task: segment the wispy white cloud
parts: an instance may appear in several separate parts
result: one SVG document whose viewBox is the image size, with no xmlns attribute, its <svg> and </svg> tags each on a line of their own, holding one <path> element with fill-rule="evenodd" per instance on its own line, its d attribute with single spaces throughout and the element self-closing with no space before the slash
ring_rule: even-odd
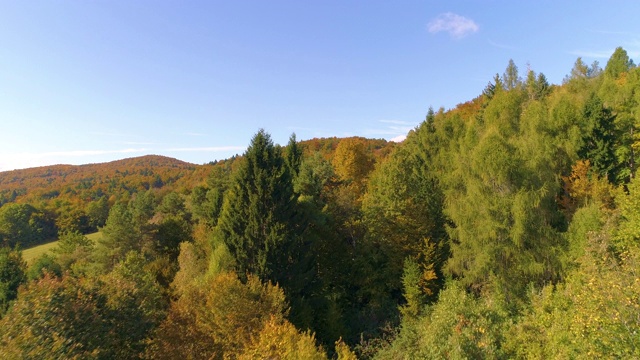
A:
<svg viewBox="0 0 640 360">
<path fill-rule="evenodd" d="M 240 146 L 223 146 L 219 147 L 198 147 L 176 148 L 171 148 L 164 150 L 170 152 L 222 152 L 237 151 L 241 151 L 246 149 L 246 147 Z"/>
<path fill-rule="evenodd" d="M 374 128 L 368 129 L 367 128 L 366 133 L 369 136 L 383 136 L 391 141 L 402 141 L 411 130 L 415 128 L 416 124 L 410 122 L 398 120 L 379 120 L 378 123 L 386 125 Z"/>
<path fill-rule="evenodd" d="M 379 120 L 379 122 L 384 123 L 400 125 L 408 126 L 413 124 L 410 123 L 405 121 L 397 120 Z"/>
<path fill-rule="evenodd" d="M 517 50 L 517 48 L 512 46 L 507 45 L 495 42 L 490 39 L 488 39 L 488 43 L 492 46 L 497 48 L 511 50 Z"/>
<path fill-rule="evenodd" d="M 448 12 L 440 15 L 430 22 L 428 24 L 428 31 L 431 33 L 448 32 L 452 38 L 460 39 L 479 30 L 479 26 L 472 20 L 463 16 Z"/>
<path fill-rule="evenodd" d="M 62 151 L 53 152 L 31 153 L 22 153 L 11 155 L 20 158 L 34 158 L 36 159 L 52 157 L 78 157 L 100 155 L 114 154 L 137 153 L 145 152 L 151 150 L 144 148 L 128 148 L 130 149 L 106 150 L 84 150 Z"/>
<path fill-rule="evenodd" d="M 157 145 L 157 143 L 151 142 L 143 142 L 127 141 L 123 141 L 122 144 L 127 145 Z"/>
<path fill-rule="evenodd" d="M 606 30 L 590 29 L 589 32 L 593 33 L 611 35 L 634 35 L 633 33 L 625 31 L 616 31 Z"/>
<path fill-rule="evenodd" d="M 123 133 L 110 132 L 98 131 L 92 131 L 94 132 L 89 132 L 90 135 L 104 136 L 115 137 L 131 137 L 134 135 Z"/>
<path fill-rule="evenodd" d="M 151 149 L 143 148 L 130 148 L 126 149 L 106 150 L 84 150 L 62 151 L 28 153 L 0 154 L 0 171 L 18 169 L 55 164 L 82 163 L 90 162 L 92 160 L 76 160 L 86 157 L 93 157 L 114 154 L 141 154 L 149 153 Z"/>
<path fill-rule="evenodd" d="M 390 139 L 391 142 L 401 142 L 405 140 L 407 136 L 408 135 L 400 135 Z"/>
<path fill-rule="evenodd" d="M 640 38 L 637 34 L 629 32 L 621 31 L 593 30 L 589 30 L 590 32 L 607 35 L 611 35 L 609 41 L 610 46 L 607 50 L 602 47 L 598 49 L 587 49 L 589 50 L 580 49 L 567 52 L 572 55 L 588 58 L 605 59 L 609 59 L 614 52 L 616 46 L 622 46 L 631 58 L 635 58 L 640 57 Z"/>
<path fill-rule="evenodd" d="M 139 156 L 149 154 L 169 154 L 173 152 L 194 152 L 211 153 L 240 152 L 245 150 L 247 146 L 221 146 L 219 147 L 179 147 L 171 148 L 151 147 L 131 148 L 107 150 L 81 150 L 37 152 L 5 154 L 0 154 L 0 171 L 4 171 L 57 164 L 78 164 L 89 163 L 99 161 L 111 161 L 113 157 L 118 158 L 117 154 L 130 154 L 130 156 Z"/>
<path fill-rule="evenodd" d="M 292 126 L 288 126 L 287 128 L 288 130 L 297 131 L 309 131 L 311 132 L 320 130 L 320 128 L 314 127 L 310 127 Z"/>
<path fill-rule="evenodd" d="M 577 50 L 573 50 L 575 51 L 570 51 L 569 54 L 581 57 L 588 58 L 593 58 L 608 59 L 611 55 L 613 52 L 613 50 L 601 51 Z"/>
</svg>

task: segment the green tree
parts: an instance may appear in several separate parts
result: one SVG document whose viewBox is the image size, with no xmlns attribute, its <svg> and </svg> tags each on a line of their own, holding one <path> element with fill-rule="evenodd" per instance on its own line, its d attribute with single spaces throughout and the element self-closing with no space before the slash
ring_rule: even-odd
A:
<svg viewBox="0 0 640 360">
<path fill-rule="evenodd" d="M 418 264 L 412 258 L 407 258 L 404 263 L 404 271 L 402 279 L 404 289 L 403 293 L 406 303 L 400 310 L 404 318 L 418 318 L 425 303 L 425 297 L 421 286 L 422 272 Z"/>
<path fill-rule="evenodd" d="M 49 254 L 45 253 L 38 257 L 33 262 L 28 268 L 26 272 L 26 276 L 29 281 L 41 278 L 46 274 L 50 274 L 58 277 L 62 276 L 62 268 L 55 257 Z"/>
<path fill-rule="evenodd" d="M 299 332 L 291 323 L 284 321 L 277 321 L 271 318 L 266 324 L 258 336 L 241 354 L 237 359 L 242 360 L 279 359 L 284 360 L 296 360 L 300 359 L 311 360 L 326 360 L 327 356 L 322 349 L 317 347 L 315 343 L 315 338 L 312 334 Z"/>
<path fill-rule="evenodd" d="M 626 183 L 634 176 L 636 165 L 635 154 L 638 149 L 638 130 L 640 123 L 638 112 L 640 101 L 640 69 L 631 66 L 630 61 L 623 50 L 617 50 L 609 61 L 608 66 L 609 71 L 602 76 L 602 82 L 598 90 L 598 94 L 607 108 L 614 114 L 615 142 L 615 154 L 618 165 L 616 181 Z"/>
<path fill-rule="evenodd" d="M 73 232 L 77 231 L 83 233 L 88 233 L 91 229 L 89 223 L 89 218 L 85 212 L 81 209 L 69 207 L 66 207 L 58 210 L 59 213 L 56 222 L 57 227 L 59 232 Z"/>
<path fill-rule="evenodd" d="M 634 65 L 633 61 L 629 57 L 626 51 L 621 47 L 617 47 L 612 55 L 609 59 L 605 68 L 604 72 L 606 76 L 611 78 L 616 79 L 622 74 L 628 72 Z"/>
<path fill-rule="evenodd" d="M 522 80 L 519 76 L 517 67 L 512 59 L 510 59 L 507 67 L 504 72 L 503 77 L 504 88 L 507 90 L 514 90 L 522 84 Z"/>
<path fill-rule="evenodd" d="M 505 312 L 501 310 L 493 298 L 476 298 L 471 294 L 467 293 L 459 283 L 451 282 L 440 294 L 439 302 L 426 309 L 426 314 L 418 318 L 413 318 L 403 321 L 400 332 L 391 344 L 377 353 L 374 359 L 489 359 L 510 358 L 501 347 L 504 340 L 502 329 L 508 323 Z"/>
<path fill-rule="evenodd" d="M 402 263 L 409 257 L 417 263 L 420 269 L 420 287 L 425 294 L 433 298 L 442 284 L 443 277 L 442 268 L 449 254 L 445 228 L 444 203 L 444 196 L 432 171 L 431 156 L 427 138 L 432 138 L 433 134 L 426 126 L 420 133 L 411 134 L 401 147 L 395 151 L 372 173 L 367 193 L 363 201 L 363 210 L 368 231 L 367 240 L 380 249 L 380 257 L 387 257 L 387 264 L 384 271 L 389 278 L 385 283 L 393 285 L 391 292 L 398 292 L 403 288 L 400 282 L 403 272 Z"/>
<path fill-rule="evenodd" d="M 147 233 L 151 231 L 152 227 L 149 223 L 155 213 L 157 199 L 152 190 L 148 190 L 148 191 L 136 193 L 129 203 L 128 206 L 134 225 L 143 236 L 149 235 Z"/>
<path fill-rule="evenodd" d="M 583 61 L 581 57 L 578 57 L 570 73 L 563 81 L 570 91 L 576 94 L 580 94 L 590 89 L 595 79 L 597 79 L 602 71 L 599 66 L 598 62 L 596 61 L 590 66 Z"/>
<path fill-rule="evenodd" d="M 585 64 L 581 57 L 578 57 L 575 62 L 570 75 L 569 79 L 574 79 L 585 78 L 589 77 L 589 68 L 587 64 Z"/>
<path fill-rule="evenodd" d="M 285 149 L 285 162 L 289 170 L 293 177 L 297 176 L 302 162 L 302 150 L 299 146 L 297 142 L 295 132 L 290 138 L 287 146 Z"/>
<path fill-rule="evenodd" d="M 231 178 L 231 169 L 228 163 L 224 165 L 218 165 L 213 168 L 208 178 L 206 186 L 197 186 L 192 190 L 191 199 L 193 216 L 199 221 L 203 222 L 208 226 L 212 228 L 216 225 L 223 205 L 224 194 L 229 186 Z"/>
<path fill-rule="evenodd" d="M 26 246 L 37 244 L 45 240 L 55 236 L 55 228 L 52 222 L 45 213 L 28 204 L 21 204 L 11 203 L 3 205 L 0 209 L 0 238 L 2 238 L 5 246 L 12 247 L 17 245 Z"/>
<path fill-rule="evenodd" d="M 160 255 L 168 255 L 171 262 L 175 262 L 179 253 L 179 244 L 184 241 L 193 241 L 192 234 L 193 229 L 191 221 L 191 214 L 186 207 L 185 200 L 177 192 L 173 192 L 166 195 L 162 200 L 161 204 L 158 206 L 154 221 L 157 226 L 155 230 L 155 252 Z"/>
<path fill-rule="evenodd" d="M 281 322 L 287 314 L 284 292 L 276 286 L 267 283 L 263 284 L 258 278 L 252 275 L 247 275 L 245 284 L 233 273 L 222 273 L 204 279 L 200 285 L 192 287 L 172 304 L 168 315 L 152 337 L 145 357 L 152 359 L 177 359 L 181 358 L 210 359 L 236 358 L 256 339 L 269 321 Z"/>
<path fill-rule="evenodd" d="M 92 265 L 92 259 L 91 259 L 95 246 L 94 242 L 89 239 L 85 236 L 78 232 L 61 233 L 57 247 L 53 249 L 57 261 L 60 265 L 63 271 L 71 271 L 72 274 L 79 275 L 83 275 L 88 272 Z"/>
<path fill-rule="evenodd" d="M 109 331 L 109 322 L 99 310 L 106 305 L 106 300 L 97 290 L 95 283 L 90 283 L 70 277 L 56 278 L 46 276 L 42 279 L 32 282 L 20 292 L 19 298 L 0 322 L 0 357 L 10 359 L 78 358 L 106 359 L 114 356 L 112 347 L 115 333 Z"/>
<path fill-rule="evenodd" d="M 364 141 L 360 138 L 347 138 L 341 140 L 337 147 L 332 159 L 332 164 L 335 170 L 336 175 L 338 175 L 340 179 L 353 187 L 353 189 L 358 197 L 363 193 L 366 180 L 369 174 L 373 169 L 374 165 L 374 160 L 371 154 L 368 150 Z"/>
<path fill-rule="evenodd" d="M 613 242 L 616 248 L 620 252 L 627 252 L 631 249 L 640 247 L 640 180 L 634 178 L 628 185 L 628 194 L 620 193 L 616 200 L 620 214 L 619 224 Z"/>
<path fill-rule="evenodd" d="M 469 121 L 453 150 L 443 158 L 452 164 L 440 173 L 446 198 L 445 213 L 451 221 L 448 231 L 450 237 L 451 254 L 445 269 L 477 293 L 501 293 L 516 312 L 525 302 L 527 289 L 531 283 L 539 286 L 559 278 L 560 264 L 554 249 L 562 243 L 557 231 L 563 226 L 555 199 L 558 188 L 556 172 L 559 155 L 556 148 L 550 147 L 550 139 L 547 132 L 539 131 L 548 127 L 545 118 L 547 112 L 543 103 L 536 101 L 524 102 L 524 92 L 508 91 L 497 94 L 485 108 L 481 121 Z"/>
<path fill-rule="evenodd" d="M 312 326 L 313 312 L 308 300 L 317 284 L 314 243 L 317 238 L 309 232 L 310 226 L 308 215 L 299 207 L 293 188 L 292 177 L 280 147 L 274 146 L 270 137 L 264 130 L 260 130 L 253 138 L 249 147 L 229 189 L 225 195 L 225 202 L 217 226 L 214 250 L 226 248 L 234 259 L 236 271 L 241 278 L 245 280 L 248 273 L 254 274 L 264 281 L 270 281 L 282 287 L 289 298 L 292 306 L 291 319 L 295 325 L 307 327 Z"/>
<path fill-rule="evenodd" d="M 86 212 L 89 219 L 89 224 L 93 229 L 97 229 L 104 226 L 108 217 L 109 211 L 109 207 L 108 200 L 106 196 L 102 196 L 97 200 L 91 202 L 87 205 Z"/>
<path fill-rule="evenodd" d="M 18 289 L 21 284 L 25 282 L 26 278 L 25 271 L 26 265 L 22 258 L 21 252 L 17 250 L 12 250 L 6 247 L 0 247 L 0 315 L 5 312 L 10 302 L 16 298 L 18 294 Z"/>
<path fill-rule="evenodd" d="M 106 270 L 110 270 L 115 264 L 124 259 L 128 252 L 134 250 L 140 250 L 142 245 L 142 235 L 140 229 L 135 226 L 136 224 L 132 214 L 127 205 L 121 203 L 113 206 L 110 211 L 105 227 L 101 229 L 102 236 L 98 241 L 96 247 L 96 259 L 99 265 Z"/>
<path fill-rule="evenodd" d="M 586 225 L 589 229 L 574 229 L 581 238 L 580 251 L 575 259 L 576 266 L 568 273 L 564 282 L 555 286 L 549 285 L 531 295 L 532 308 L 508 330 L 509 336 L 504 347 L 520 358 L 635 358 L 640 356 L 640 340 L 637 335 L 640 309 L 640 284 L 637 277 L 640 255 L 637 247 L 620 257 L 611 252 L 611 245 L 609 235 L 611 224 L 603 212 L 599 211 L 599 219 L 592 214 L 597 207 L 579 209 L 575 218 L 581 217 L 585 209 L 582 227 Z"/>
<path fill-rule="evenodd" d="M 536 76 L 535 72 L 533 70 L 529 70 L 527 74 L 527 78 L 525 83 L 526 89 L 528 95 L 530 100 L 539 100 L 543 98 L 550 93 L 550 86 L 547 80 L 545 74 L 541 73 Z"/>
<path fill-rule="evenodd" d="M 596 94 L 592 94 L 583 107 L 583 116 L 586 126 L 583 133 L 583 144 L 578 153 L 581 158 L 590 160 L 593 170 L 599 175 L 607 178 L 613 183 L 616 178 L 616 170 L 617 161 L 615 155 L 615 146 L 614 117 L 609 109 L 605 107 L 602 101 Z"/>
<path fill-rule="evenodd" d="M 111 350 L 114 358 L 122 359 L 139 357 L 145 350 L 146 340 L 154 329 L 159 325 L 166 315 L 167 302 L 163 296 L 162 289 L 151 273 L 146 270 L 146 260 L 141 254 L 133 251 L 126 254 L 125 258 L 114 267 L 113 271 L 101 278 L 100 294 L 104 296 L 106 300 L 104 311 L 105 317 L 109 322 L 111 332 L 114 336 Z"/>
<path fill-rule="evenodd" d="M 295 222 L 296 214 L 296 206 L 290 174 L 279 149 L 273 143 L 270 137 L 264 130 L 260 130 L 253 138 L 250 145 L 244 155 L 243 161 L 235 176 L 227 195 L 217 227 L 218 237 L 228 248 L 235 259 L 238 273 L 243 278 L 249 271 L 264 280 L 270 280 L 282 284 L 287 282 L 287 278 L 294 275 L 287 271 L 291 262 L 296 260 L 291 257 L 290 251 L 296 240 L 295 226 L 301 226 Z"/>
</svg>

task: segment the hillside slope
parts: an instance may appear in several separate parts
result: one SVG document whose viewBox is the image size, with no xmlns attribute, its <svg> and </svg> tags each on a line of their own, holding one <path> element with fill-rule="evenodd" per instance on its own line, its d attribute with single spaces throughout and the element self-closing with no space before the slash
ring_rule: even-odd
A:
<svg viewBox="0 0 640 360">
<path fill-rule="evenodd" d="M 84 198 L 98 198 L 105 194 L 112 194 L 121 190 L 147 189 L 151 187 L 161 187 L 165 184 L 173 183 L 182 178 L 194 172 L 198 165 L 193 164 L 167 157 L 155 155 L 149 155 L 104 163 L 81 165 L 57 165 L 17 170 L 0 172 L 0 203 L 13 202 L 27 202 L 52 199 L 66 194 L 71 197 L 82 194 Z"/>
</svg>

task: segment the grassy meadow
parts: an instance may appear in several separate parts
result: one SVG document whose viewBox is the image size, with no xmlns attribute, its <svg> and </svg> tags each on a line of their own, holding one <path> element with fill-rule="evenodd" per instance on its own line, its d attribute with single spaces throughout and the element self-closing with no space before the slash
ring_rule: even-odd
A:
<svg viewBox="0 0 640 360">
<path fill-rule="evenodd" d="M 48 253 L 52 250 L 57 247 L 58 241 L 57 239 L 47 243 L 29 248 L 23 250 L 22 253 L 23 258 L 27 263 L 29 265 L 36 259 L 42 255 Z M 84 235 L 95 243 L 101 237 L 101 233 L 99 232 Z"/>
</svg>

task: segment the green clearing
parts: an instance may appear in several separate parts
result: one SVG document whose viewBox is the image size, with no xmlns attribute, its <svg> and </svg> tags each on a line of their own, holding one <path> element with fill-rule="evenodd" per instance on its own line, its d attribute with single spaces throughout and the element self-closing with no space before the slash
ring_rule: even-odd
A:
<svg viewBox="0 0 640 360">
<path fill-rule="evenodd" d="M 57 246 L 58 240 L 53 241 L 45 244 L 40 245 L 30 248 L 22 250 L 22 254 L 23 258 L 27 263 L 27 264 L 31 264 L 34 260 L 41 256 L 41 255 L 49 252 Z M 102 236 L 100 232 L 97 232 L 85 235 L 88 238 L 94 242 L 94 243 L 98 241 Z"/>
<path fill-rule="evenodd" d="M 57 240 L 51 242 L 33 247 L 28 249 L 24 249 L 22 252 L 22 256 L 29 266 L 32 262 L 43 254 L 47 253 L 56 247 L 58 242 Z"/>
</svg>

